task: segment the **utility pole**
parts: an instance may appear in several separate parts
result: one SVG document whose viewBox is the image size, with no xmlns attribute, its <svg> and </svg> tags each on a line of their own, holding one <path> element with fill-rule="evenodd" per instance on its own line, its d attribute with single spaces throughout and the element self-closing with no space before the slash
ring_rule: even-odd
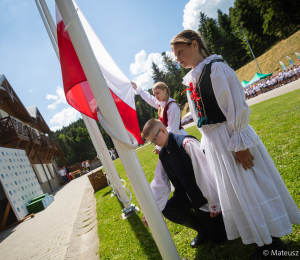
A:
<svg viewBox="0 0 300 260">
<path fill-rule="evenodd" d="M 253 57 L 253 59 L 254 59 L 259 70 L 260 74 L 262 74 L 262 73 L 256 59 L 252 50 L 245 34 L 243 28 L 243 22 L 241 22 L 241 25 L 242 29 L 235 32 L 230 32 L 233 34 L 240 32 L 242 32 L 244 36 L 244 40 L 245 39 L 248 46 Z"/>
</svg>

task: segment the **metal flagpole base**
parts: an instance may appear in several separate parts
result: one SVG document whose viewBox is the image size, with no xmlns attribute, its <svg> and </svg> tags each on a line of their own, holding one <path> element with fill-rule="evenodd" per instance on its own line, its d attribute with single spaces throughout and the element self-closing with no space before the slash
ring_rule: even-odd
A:
<svg viewBox="0 0 300 260">
<path fill-rule="evenodd" d="M 116 192 L 117 191 L 113 190 L 111 192 L 111 197 L 112 197 L 116 196 Z"/>
<path fill-rule="evenodd" d="M 133 214 L 140 210 L 138 207 L 133 204 L 130 205 L 132 206 L 128 209 L 125 208 L 121 211 L 125 212 L 121 214 L 123 220 L 127 218 Z"/>
</svg>

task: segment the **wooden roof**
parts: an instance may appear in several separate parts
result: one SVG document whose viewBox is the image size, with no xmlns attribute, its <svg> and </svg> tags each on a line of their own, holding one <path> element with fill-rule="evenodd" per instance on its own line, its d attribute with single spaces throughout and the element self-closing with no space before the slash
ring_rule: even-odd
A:
<svg viewBox="0 0 300 260">
<path fill-rule="evenodd" d="M 4 74 L 0 74 L 0 109 L 4 111 L 10 115 L 18 119 L 31 126 L 32 126 L 36 120 L 38 122 L 33 127 L 44 133 L 52 133 L 36 106 L 31 107 L 27 109 L 25 107 L 15 92 L 6 78 Z"/>
</svg>

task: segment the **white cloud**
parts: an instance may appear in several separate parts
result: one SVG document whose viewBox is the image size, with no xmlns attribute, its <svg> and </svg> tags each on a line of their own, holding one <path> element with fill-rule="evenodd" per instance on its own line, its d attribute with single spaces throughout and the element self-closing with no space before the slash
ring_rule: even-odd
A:
<svg viewBox="0 0 300 260">
<path fill-rule="evenodd" d="M 31 89 L 29 91 L 31 92 L 35 90 Z"/>
<path fill-rule="evenodd" d="M 61 129 L 63 127 L 59 126 L 53 126 L 55 127 L 50 127 L 50 130 L 54 132 Z"/>
<path fill-rule="evenodd" d="M 145 50 L 143 50 L 141 51 L 135 55 L 135 62 L 130 65 L 130 72 L 134 75 L 139 74 L 143 72 L 145 72 L 146 54 Z"/>
<path fill-rule="evenodd" d="M 46 99 L 49 100 L 55 100 L 55 102 L 49 105 L 48 106 L 47 108 L 51 110 L 52 110 L 56 109 L 57 105 L 61 103 L 63 103 L 67 104 L 66 97 L 65 99 L 64 89 L 62 87 L 58 86 L 57 85 L 56 91 L 56 95 L 48 94 L 46 95 Z"/>
<path fill-rule="evenodd" d="M 58 96 L 50 94 L 47 94 L 46 99 L 51 100 L 52 99 L 57 100 L 58 98 Z"/>
<path fill-rule="evenodd" d="M 145 51 L 143 49 L 142 51 L 135 55 L 135 62 L 130 65 L 130 70 L 133 75 L 139 75 L 135 77 L 133 81 L 137 84 L 138 87 L 140 87 L 145 90 L 152 88 L 153 84 L 152 73 L 152 62 L 153 62 L 162 70 L 164 69 L 162 55 L 158 53 L 152 53 L 147 56 Z M 171 58 L 175 59 L 173 52 L 166 51 L 166 55 Z"/>
<path fill-rule="evenodd" d="M 67 126 L 78 119 L 80 117 L 80 113 L 78 111 L 71 107 L 68 107 L 59 112 L 54 115 L 50 121 L 50 124 L 59 124 L 50 128 L 53 131 L 55 131 L 62 128 L 63 126 Z"/>
<path fill-rule="evenodd" d="M 207 16 L 213 18 L 217 18 L 217 10 L 219 9 L 223 12 L 227 13 L 228 14 L 229 7 L 233 6 L 234 0 L 190 0 L 185 6 L 183 17 L 183 21 L 182 26 L 183 26 L 185 30 L 190 29 L 196 31 L 198 30 L 200 12 L 204 12 Z"/>
</svg>

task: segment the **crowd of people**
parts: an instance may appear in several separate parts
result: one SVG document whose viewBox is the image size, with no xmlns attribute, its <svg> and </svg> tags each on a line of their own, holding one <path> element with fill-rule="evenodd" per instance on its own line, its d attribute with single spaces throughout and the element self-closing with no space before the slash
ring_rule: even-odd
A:
<svg viewBox="0 0 300 260">
<path fill-rule="evenodd" d="M 300 76 L 300 65 L 298 65 L 291 68 L 290 67 L 287 71 L 283 71 L 279 70 L 279 72 L 272 75 L 255 83 L 248 87 L 244 88 L 245 95 L 246 99 L 249 99 L 257 96 L 261 94 L 269 91 L 279 87 L 293 81 L 297 80 Z"/>
<path fill-rule="evenodd" d="M 193 118 L 191 114 L 192 113 L 188 113 L 188 114 L 183 117 L 182 117 L 181 121 L 181 125 L 183 126 L 189 123 L 193 122 Z"/>
</svg>

